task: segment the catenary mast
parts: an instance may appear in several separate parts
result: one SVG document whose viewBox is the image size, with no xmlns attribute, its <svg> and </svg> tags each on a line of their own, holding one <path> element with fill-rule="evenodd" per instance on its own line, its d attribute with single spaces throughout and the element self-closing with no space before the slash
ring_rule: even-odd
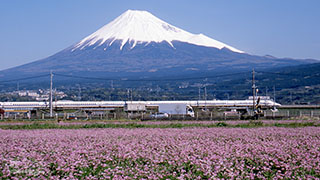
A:
<svg viewBox="0 0 320 180">
<path fill-rule="evenodd" d="M 53 90 L 52 92 L 53 84 L 53 74 L 51 70 L 50 75 L 50 100 L 49 104 L 50 108 L 50 117 L 53 117 L 53 101 L 52 103 L 53 99 Z"/>
</svg>

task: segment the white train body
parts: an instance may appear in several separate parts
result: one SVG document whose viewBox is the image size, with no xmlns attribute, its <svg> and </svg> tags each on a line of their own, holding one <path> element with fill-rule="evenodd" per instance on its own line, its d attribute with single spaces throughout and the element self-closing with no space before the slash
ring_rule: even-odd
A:
<svg viewBox="0 0 320 180">
<path fill-rule="evenodd" d="M 194 101 L 59 101 L 53 102 L 53 108 L 67 109 L 96 108 L 124 108 L 128 105 L 136 105 L 140 107 L 142 106 L 146 107 L 151 106 L 155 106 L 159 107 L 159 112 L 171 114 L 185 114 L 192 113 L 192 107 L 215 107 L 220 108 L 239 109 L 250 108 L 253 104 L 253 100 L 248 99 L 248 100 L 206 100 Z M 28 110 L 43 109 L 49 108 L 49 102 L 0 102 L 0 108 L 7 112 L 10 111 Z M 281 106 L 281 105 L 269 99 L 262 99 L 259 104 L 262 108 L 269 109 Z"/>
</svg>

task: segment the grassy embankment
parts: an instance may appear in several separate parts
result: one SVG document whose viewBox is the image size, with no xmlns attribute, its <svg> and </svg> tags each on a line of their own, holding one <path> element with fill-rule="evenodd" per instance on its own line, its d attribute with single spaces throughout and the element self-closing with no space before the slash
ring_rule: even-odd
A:
<svg viewBox="0 0 320 180">
<path fill-rule="evenodd" d="M 0 129 L 76 129 L 97 128 L 214 128 L 218 127 L 237 128 L 248 128 L 271 127 L 286 127 L 290 128 L 305 127 L 313 126 L 314 127 L 320 127 L 320 123 L 310 122 L 297 122 L 283 123 L 279 122 L 271 123 L 264 123 L 260 121 L 252 121 L 245 123 L 232 124 L 225 121 L 220 122 L 206 124 L 198 123 L 188 123 L 178 122 L 158 124 L 143 124 L 135 122 L 123 123 L 89 123 L 71 124 L 73 123 L 68 124 L 52 123 L 53 122 L 47 123 L 38 123 L 38 122 L 26 124 L 0 124 Z"/>
</svg>

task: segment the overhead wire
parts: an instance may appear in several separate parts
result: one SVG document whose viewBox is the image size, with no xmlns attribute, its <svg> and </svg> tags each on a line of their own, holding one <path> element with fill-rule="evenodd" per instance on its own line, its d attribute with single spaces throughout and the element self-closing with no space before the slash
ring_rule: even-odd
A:
<svg viewBox="0 0 320 180">
<path fill-rule="evenodd" d="M 125 81 L 133 81 L 131 82 L 138 81 L 145 81 L 143 82 L 150 81 L 150 82 L 157 81 L 173 81 L 190 80 L 205 79 L 209 79 L 222 77 L 233 76 L 235 75 L 246 74 L 250 72 L 239 72 L 239 73 L 221 74 L 222 75 L 206 76 L 194 77 L 176 78 L 163 78 L 161 79 L 160 77 L 156 79 L 123 79 L 125 78 L 120 79 L 102 78 L 90 77 L 86 76 L 68 75 L 56 73 L 54 73 L 54 75 L 66 77 L 84 79 L 102 80 Z"/>
<path fill-rule="evenodd" d="M 31 76 L 32 77 L 19 78 L 15 79 L 5 80 L 0 81 L 0 83 L 12 82 L 26 80 L 39 78 L 43 77 L 47 77 L 51 75 L 49 74 L 43 74 L 45 75 Z"/>
<path fill-rule="evenodd" d="M 304 77 L 308 75 L 296 74 L 286 73 L 272 72 L 260 71 L 256 71 L 257 73 L 270 74 L 276 75 L 287 76 L 302 77 Z M 316 76 L 320 74 L 315 74 Z"/>
<path fill-rule="evenodd" d="M 100 80 L 117 80 L 115 79 L 107 78 L 93 77 L 80 76 L 74 75 L 70 75 L 55 73 L 52 74 L 56 76 L 68 77 L 72 78 L 85 79 Z"/>
<path fill-rule="evenodd" d="M 140 79 L 133 79 L 117 78 L 119 79 L 113 78 L 91 77 L 87 76 L 70 75 L 57 73 L 52 73 L 56 76 L 66 77 L 73 78 L 81 79 L 96 80 L 101 80 L 108 81 L 112 80 L 115 81 L 119 81 L 134 82 L 139 81 L 148 82 L 148 81 L 152 82 L 171 81 L 177 81 L 190 80 L 207 79 L 211 79 L 225 77 L 238 75 L 252 73 L 249 71 L 245 71 L 247 72 L 242 72 L 225 74 L 206 76 L 193 77 L 175 78 L 164 78 L 158 77 L 160 78 Z M 2 83 L 18 81 L 33 79 L 49 76 L 51 75 L 49 74 L 44 74 L 42 75 L 34 76 L 21 78 L 6 80 L 4 80 L 0 81 L 0 83 Z M 299 76 L 304 77 L 305 75 L 292 74 L 284 73 L 272 72 L 260 71 L 256 71 L 257 73 L 268 74 L 278 75 L 287 76 L 295 76 L 295 77 Z"/>
</svg>

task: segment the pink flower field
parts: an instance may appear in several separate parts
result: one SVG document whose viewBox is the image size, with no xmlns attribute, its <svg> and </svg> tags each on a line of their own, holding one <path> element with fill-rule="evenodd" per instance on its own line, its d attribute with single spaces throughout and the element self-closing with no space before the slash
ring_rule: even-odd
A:
<svg viewBox="0 0 320 180">
<path fill-rule="evenodd" d="M 2 179 L 20 179 L 24 178 L 49 179 L 158 179 L 275 179 L 320 179 L 320 127 L 288 128 L 266 127 L 268 128 L 193 128 L 169 129 L 148 128 L 126 129 L 87 129 L 65 130 L 61 129 L 49 130 L 0 130 L 0 175 Z"/>
</svg>

